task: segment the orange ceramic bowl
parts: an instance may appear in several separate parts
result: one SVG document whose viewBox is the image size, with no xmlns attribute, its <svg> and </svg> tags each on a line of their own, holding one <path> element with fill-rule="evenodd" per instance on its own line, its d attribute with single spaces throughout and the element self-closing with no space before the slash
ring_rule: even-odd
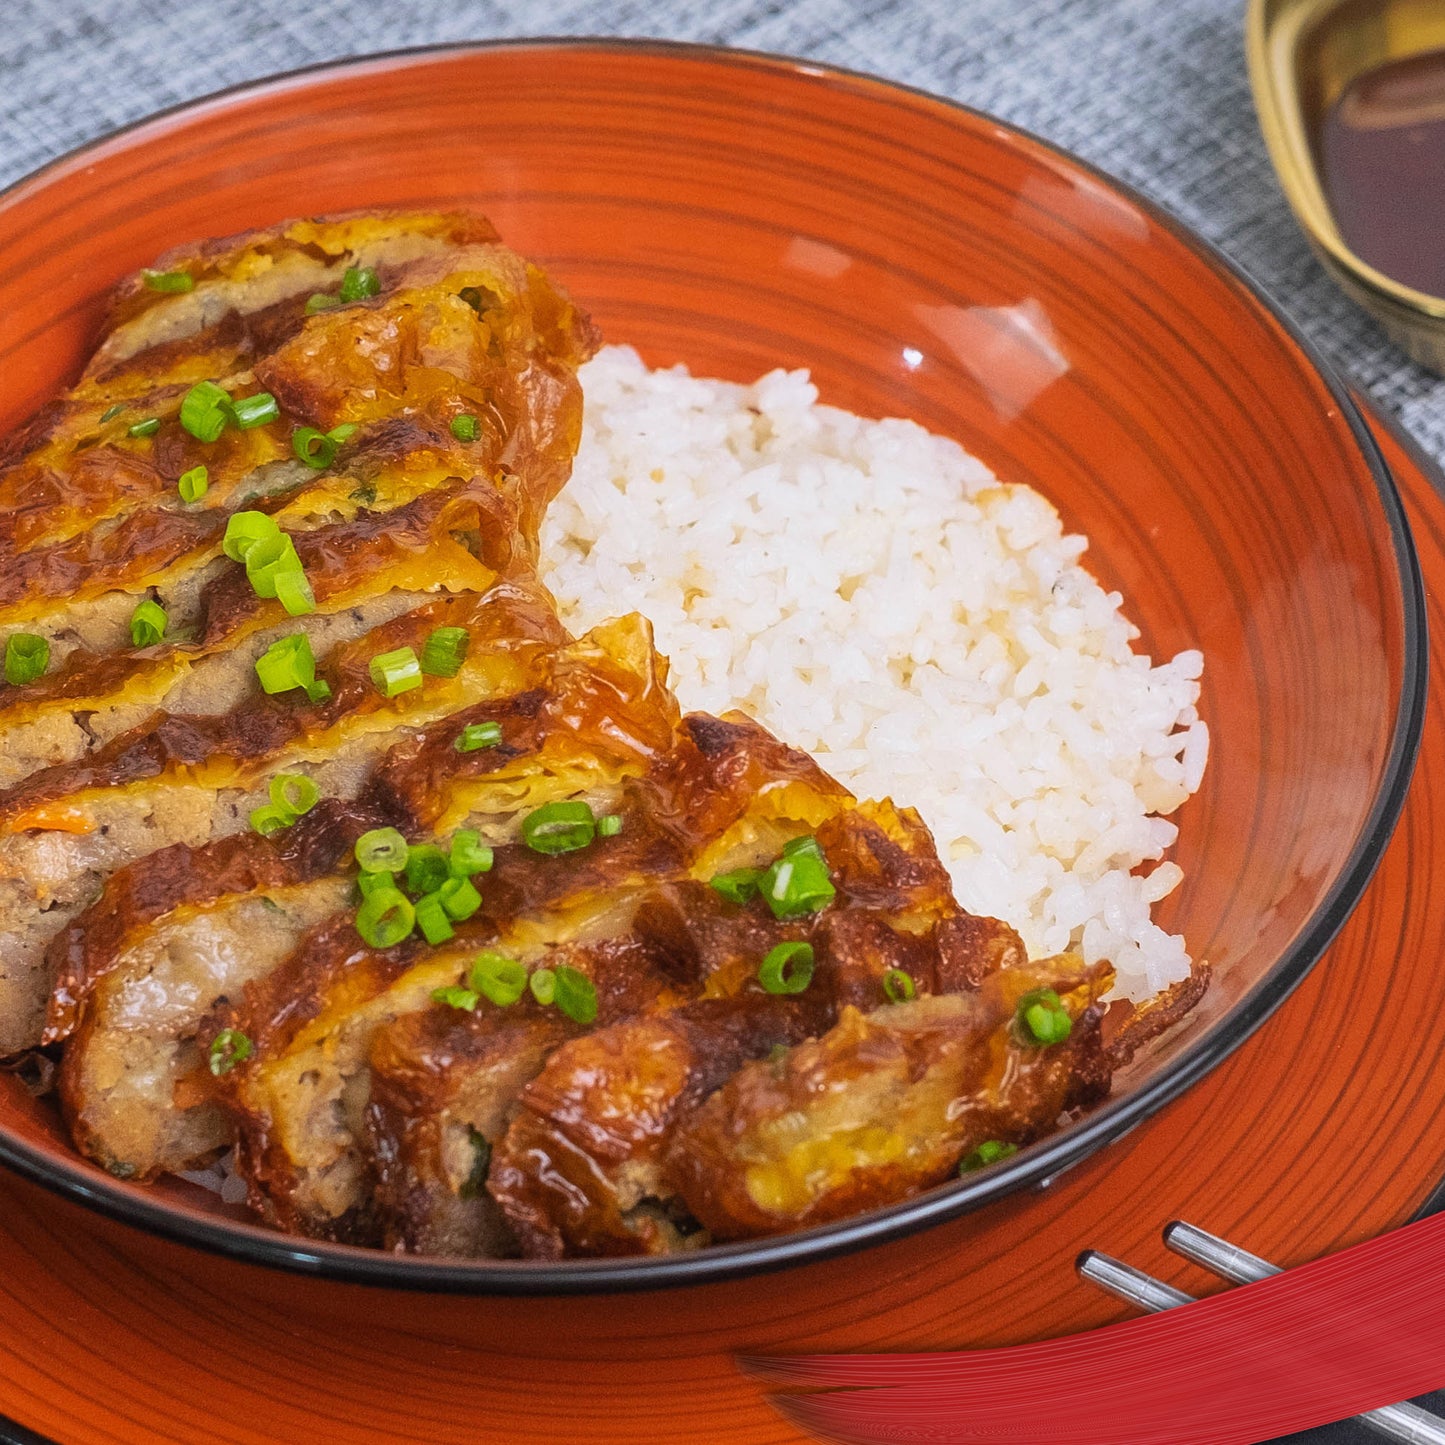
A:
<svg viewBox="0 0 1445 1445">
<path fill-rule="evenodd" d="M 110 1178 L 74 1153 L 50 1107 L 0 1077 L 0 1161 L 114 1216 L 230 1255 L 373 1283 L 475 1291 L 611 1289 L 697 1280 L 822 1256 L 919 1227 L 1041 1183 L 1122 1133 L 1203 1074 L 1257 1027 L 1309 970 L 1360 895 L 1398 815 L 1414 756 L 1425 696 L 1423 598 L 1408 531 L 1390 477 L 1346 393 L 1292 328 L 1221 257 L 1143 201 L 1072 158 L 982 115 L 867 78 L 751 54 L 656 44 L 587 41 L 468 46 L 349 62 L 243 88 L 148 121 L 53 164 L 0 197 L 0 407 L 15 425 L 76 374 L 93 341 L 108 286 L 174 243 L 307 214 L 370 206 L 479 206 L 515 247 L 543 261 L 592 313 L 610 340 L 635 344 L 648 360 L 742 380 L 778 365 L 810 367 L 825 400 L 870 415 L 903 415 L 956 438 L 1003 477 L 1039 487 L 1090 540 L 1094 572 L 1124 593 L 1154 655 L 1199 646 L 1207 656 L 1202 709 L 1214 736 L 1205 787 L 1178 815 L 1185 881 L 1161 919 L 1215 966 L 1217 980 L 1200 1009 L 1123 1074 L 1106 1105 L 997 1168 L 835 1226 L 663 1260 L 475 1262 L 407 1258 L 290 1238 L 253 1225 L 189 1185 L 138 1187 Z M 1261 1088 L 1308 1086 L 1305 1080 L 1261 1080 Z"/>
</svg>

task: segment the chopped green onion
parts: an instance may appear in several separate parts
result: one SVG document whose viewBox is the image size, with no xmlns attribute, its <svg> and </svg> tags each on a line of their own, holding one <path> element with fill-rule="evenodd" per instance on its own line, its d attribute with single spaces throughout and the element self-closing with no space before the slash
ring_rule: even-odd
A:
<svg viewBox="0 0 1445 1445">
<path fill-rule="evenodd" d="M 242 429 L 250 429 L 275 422 L 280 419 L 280 409 L 275 397 L 271 393 L 263 392 L 236 400 L 233 404 L 233 411 L 237 426 Z"/>
<path fill-rule="evenodd" d="M 132 645 L 137 648 L 151 647 L 162 641 L 168 620 L 166 610 L 153 600 L 147 599 L 137 605 L 132 614 L 129 627 Z"/>
<path fill-rule="evenodd" d="M 213 382 L 203 381 L 192 386 L 182 400 L 179 415 L 180 424 L 188 433 L 205 443 L 215 443 L 219 438 L 232 418 L 232 405 L 229 393 Z"/>
<path fill-rule="evenodd" d="M 308 700 L 313 704 L 321 704 L 331 699 L 332 691 L 330 686 L 324 679 L 316 679 L 306 685 Z"/>
<path fill-rule="evenodd" d="M 575 851 L 587 847 L 595 836 L 596 826 L 591 807 L 583 800 L 551 802 L 536 809 L 522 821 L 522 836 L 527 846 L 538 852 L 553 855 Z"/>
<path fill-rule="evenodd" d="M 208 1050 L 208 1066 L 213 1076 L 221 1076 L 251 1056 L 253 1049 L 252 1042 L 243 1031 L 233 1028 L 227 1028 L 218 1033 Z"/>
<path fill-rule="evenodd" d="M 276 572 L 273 579 L 274 594 L 290 616 L 304 615 L 315 611 L 315 596 L 308 580 L 298 565 L 295 569 Z"/>
<path fill-rule="evenodd" d="M 813 976 L 815 963 L 814 949 L 809 943 L 802 941 L 791 941 L 777 945 L 766 954 L 758 970 L 758 978 L 765 990 L 772 994 L 799 994 L 807 988 Z"/>
<path fill-rule="evenodd" d="M 595 986 L 586 975 L 569 966 L 559 964 L 555 969 L 554 997 L 556 1006 L 566 1015 L 578 1024 L 589 1025 L 596 1020 L 598 1010 L 598 1000 Z"/>
<path fill-rule="evenodd" d="M 429 675 L 450 678 L 456 676 L 468 654 L 470 642 L 470 633 L 464 627 L 443 627 L 433 630 L 426 640 L 421 656 L 420 665 L 423 672 Z"/>
<path fill-rule="evenodd" d="M 6 641 L 4 659 L 4 673 L 6 681 L 12 685 L 24 685 L 41 677 L 48 667 L 50 650 L 48 640 L 36 634 L 19 632 L 11 635 Z"/>
<path fill-rule="evenodd" d="M 342 423 L 332 428 L 326 435 L 340 446 L 353 434 L 358 430 L 358 423 Z"/>
<path fill-rule="evenodd" d="M 193 503 L 201 499 L 209 488 L 208 467 L 202 464 L 183 472 L 178 479 L 178 491 L 182 500 L 187 503 Z"/>
<path fill-rule="evenodd" d="M 597 818 L 596 829 L 598 837 L 610 837 L 617 836 L 622 831 L 622 820 L 619 814 L 608 814 Z"/>
<path fill-rule="evenodd" d="M 414 894 L 430 894 L 440 887 L 451 876 L 448 857 L 440 847 L 433 843 L 409 846 L 405 864 L 405 872 L 408 889 Z"/>
<path fill-rule="evenodd" d="M 458 752 L 468 752 L 496 746 L 501 742 L 502 730 L 500 723 L 493 721 L 465 725 L 456 739 L 455 747 Z"/>
<path fill-rule="evenodd" d="M 468 1176 L 459 1187 L 457 1192 L 460 1199 L 467 1200 L 476 1198 L 484 1187 L 489 1170 L 491 1155 L 491 1144 L 481 1132 L 469 1125 L 468 1130 L 468 1140 L 473 1149 L 473 1164 Z"/>
<path fill-rule="evenodd" d="M 462 829 L 453 834 L 450 848 L 449 867 L 452 878 L 465 879 L 491 870 L 494 860 L 493 849 L 480 843 L 480 835 L 476 830 Z"/>
<path fill-rule="evenodd" d="M 341 304 L 337 297 L 326 293 L 313 293 L 308 299 L 305 305 L 305 314 L 313 315 L 325 310 L 334 309 Z"/>
<path fill-rule="evenodd" d="M 464 921 L 472 916 L 480 909 L 482 902 L 481 894 L 467 878 L 448 878 L 436 891 L 436 895 L 449 918 L 458 921 Z"/>
<path fill-rule="evenodd" d="M 246 553 L 245 560 L 249 581 L 258 596 L 273 599 L 276 595 L 276 579 L 279 573 L 301 571 L 301 564 L 292 539 L 278 529 L 273 535 L 260 538 L 251 544 Z"/>
<path fill-rule="evenodd" d="M 158 292 L 175 293 L 190 292 L 194 288 L 195 280 L 187 271 L 156 271 L 142 268 L 140 275 L 145 287 Z"/>
<path fill-rule="evenodd" d="M 263 689 L 267 694 L 277 694 L 297 688 L 308 689 L 315 679 L 315 659 L 306 633 L 295 633 L 282 638 L 272 644 L 255 663 L 255 668 Z"/>
<path fill-rule="evenodd" d="M 138 438 L 154 436 L 161 426 L 161 420 L 157 417 L 150 417 L 134 423 L 126 429 L 129 436 Z"/>
<path fill-rule="evenodd" d="M 527 971 L 520 962 L 494 950 L 487 950 L 477 956 L 468 975 L 468 984 L 498 1006 L 510 1006 L 518 1001 L 529 985 Z"/>
<path fill-rule="evenodd" d="M 269 783 L 269 795 L 272 803 L 290 813 L 293 818 L 301 816 L 310 810 L 321 798 L 320 788 L 310 777 L 299 773 L 282 773 L 274 776 Z"/>
<path fill-rule="evenodd" d="M 1018 1003 L 1016 1018 L 1027 1041 L 1046 1047 L 1067 1040 L 1072 1030 L 1072 1020 L 1056 992 L 1049 989 L 1039 989 L 1024 995 Z"/>
<path fill-rule="evenodd" d="M 298 460 L 317 470 L 326 469 L 334 460 L 340 445 L 334 438 L 312 427 L 303 426 L 293 429 L 292 440 L 293 451 Z"/>
<path fill-rule="evenodd" d="M 753 868 L 741 868 L 716 875 L 709 881 L 711 887 L 723 897 L 736 904 L 745 904 L 757 894 L 764 870 Z"/>
<path fill-rule="evenodd" d="M 450 427 L 452 435 L 458 440 L 464 442 L 473 442 L 477 440 L 479 433 L 479 425 L 477 417 L 471 414 L 460 414 L 451 420 Z"/>
<path fill-rule="evenodd" d="M 479 1000 L 478 992 L 456 985 L 433 989 L 431 996 L 433 1001 L 458 1010 L 471 1011 L 475 1009 Z"/>
<path fill-rule="evenodd" d="M 382 827 L 363 833 L 354 844 L 354 856 L 363 872 L 373 873 L 385 871 L 395 873 L 404 870 L 409 854 L 409 846 L 401 833 L 393 827 Z"/>
<path fill-rule="evenodd" d="M 537 1002 L 547 1007 L 555 1002 L 556 976 L 554 970 L 545 967 L 533 971 L 528 980 L 528 985 L 533 996 Z"/>
<path fill-rule="evenodd" d="M 253 510 L 244 510 L 233 513 L 228 519 L 222 543 L 223 553 L 233 561 L 246 562 L 250 549 L 257 543 L 280 537 L 281 530 L 276 522 L 267 514 Z"/>
<path fill-rule="evenodd" d="M 819 911 L 834 899 L 836 894 L 826 862 L 814 838 L 793 839 L 780 856 L 766 871 L 760 883 L 760 891 L 777 919 L 788 919 Z"/>
<path fill-rule="evenodd" d="M 385 949 L 400 943 L 412 933 L 416 919 L 414 907 L 399 889 L 376 889 L 364 898 L 355 918 L 355 926 L 358 933 L 371 948 Z"/>
<path fill-rule="evenodd" d="M 285 807 L 275 803 L 269 803 L 256 808 L 249 814 L 249 822 L 252 829 L 264 838 L 291 826 L 297 815 Z"/>
<path fill-rule="evenodd" d="M 419 660 L 411 647 L 404 647 L 374 656 L 369 665 L 371 678 L 378 691 L 389 699 L 423 684 L 422 672 Z"/>
<path fill-rule="evenodd" d="M 373 872 L 360 872 L 357 879 L 357 886 L 363 898 L 368 897 L 379 890 L 396 888 L 395 873 L 383 870 Z"/>
<path fill-rule="evenodd" d="M 103 424 L 113 420 L 126 410 L 126 403 L 118 402 L 104 409 L 99 418 L 99 422 Z"/>
<path fill-rule="evenodd" d="M 914 999 L 916 993 L 916 987 L 913 978 L 905 971 L 898 969 L 890 969 L 882 976 L 882 985 L 889 1002 L 896 1004 Z"/>
<path fill-rule="evenodd" d="M 455 935 L 450 920 L 437 894 L 429 893 L 419 898 L 415 905 L 415 920 L 428 944 L 436 946 L 450 939 Z"/>
<path fill-rule="evenodd" d="M 1012 1155 L 1018 1151 L 1017 1144 L 994 1140 L 989 1140 L 984 1142 L 962 1160 L 958 1168 L 959 1175 L 977 1171 Z"/>
<path fill-rule="evenodd" d="M 374 269 L 352 266 L 345 270 L 339 291 L 339 300 L 345 304 L 377 296 L 380 291 L 379 279 Z"/>
</svg>

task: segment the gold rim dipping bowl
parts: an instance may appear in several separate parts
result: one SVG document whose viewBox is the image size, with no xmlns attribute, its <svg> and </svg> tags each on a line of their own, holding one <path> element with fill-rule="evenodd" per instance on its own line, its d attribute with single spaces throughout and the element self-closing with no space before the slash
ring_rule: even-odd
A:
<svg viewBox="0 0 1445 1445">
<path fill-rule="evenodd" d="M 1286 198 L 1322 263 L 1348 296 L 1368 311 L 1413 359 L 1434 371 L 1445 374 L 1445 299 L 1401 284 L 1363 261 L 1343 240 L 1324 192 L 1316 141 L 1324 117 L 1354 79 L 1384 63 L 1445 47 L 1445 4 L 1438 0 L 1250 0 L 1246 23 L 1246 48 L 1251 84 L 1261 129 Z"/>
</svg>

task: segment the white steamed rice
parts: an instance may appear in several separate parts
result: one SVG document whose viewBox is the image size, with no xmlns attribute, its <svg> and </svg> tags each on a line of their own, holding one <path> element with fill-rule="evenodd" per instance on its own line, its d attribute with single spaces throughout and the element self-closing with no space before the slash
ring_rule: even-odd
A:
<svg viewBox="0 0 1445 1445">
<path fill-rule="evenodd" d="M 1035 957 L 1080 946 L 1088 959 L 1109 958 L 1118 970 L 1117 994 L 1141 1000 L 1189 974 L 1184 942 L 1153 923 L 1150 906 L 1178 886 L 1182 870 L 1161 858 L 1178 831 L 1165 817 L 1199 787 L 1209 742 L 1196 710 L 1202 654 L 1190 650 L 1159 666 L 1130 649 L 1138 630 L 1079 563 L 1086 539 L 1064 535 L 1055 509 L 1032 488 L 1003 484 L 956 444 L 904 420 L 870 421 L 820 404 L 806 372 L 773 372 L 747 387 L 645 368 L 630 348 L 609 347 L 583 369 L 586 427 L 572 480 L 552 507 L 541 539 L 548 581 L 575 631 L 634 608 L 651 619 L 684 708 L 746 711 L 791 744 L 808 750 L 853 792 L 915 805 L 931 828 L 964 907 L 1011 922 Z"/>
</svg>

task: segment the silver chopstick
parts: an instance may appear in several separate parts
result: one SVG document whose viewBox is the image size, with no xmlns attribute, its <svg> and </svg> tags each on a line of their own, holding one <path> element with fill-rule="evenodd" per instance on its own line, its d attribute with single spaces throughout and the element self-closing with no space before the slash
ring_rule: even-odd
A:
<svg viewBox="0 0 1445 1445">
<path fill-rule="evenodd" d="M 1154 1313 L 1192 1302 L 1196 1298 L 1108 1255 L 1088 1249 L 1077 1258 L 1076 1267 L 1083 1278 L 1136 1307 Z M 1277 1267 L 1182 1221 L 1174 1221 L 1163 1232 L 1166 1246 L 1234 1283 L 1250 1283 L 1280 1272 Z M 1372 1431 L 1406 1445 L 1445 1445 L 1445 1421 L 1410 1403 L 1388 1405 L 1353 1417 Z"/>
</svg>

